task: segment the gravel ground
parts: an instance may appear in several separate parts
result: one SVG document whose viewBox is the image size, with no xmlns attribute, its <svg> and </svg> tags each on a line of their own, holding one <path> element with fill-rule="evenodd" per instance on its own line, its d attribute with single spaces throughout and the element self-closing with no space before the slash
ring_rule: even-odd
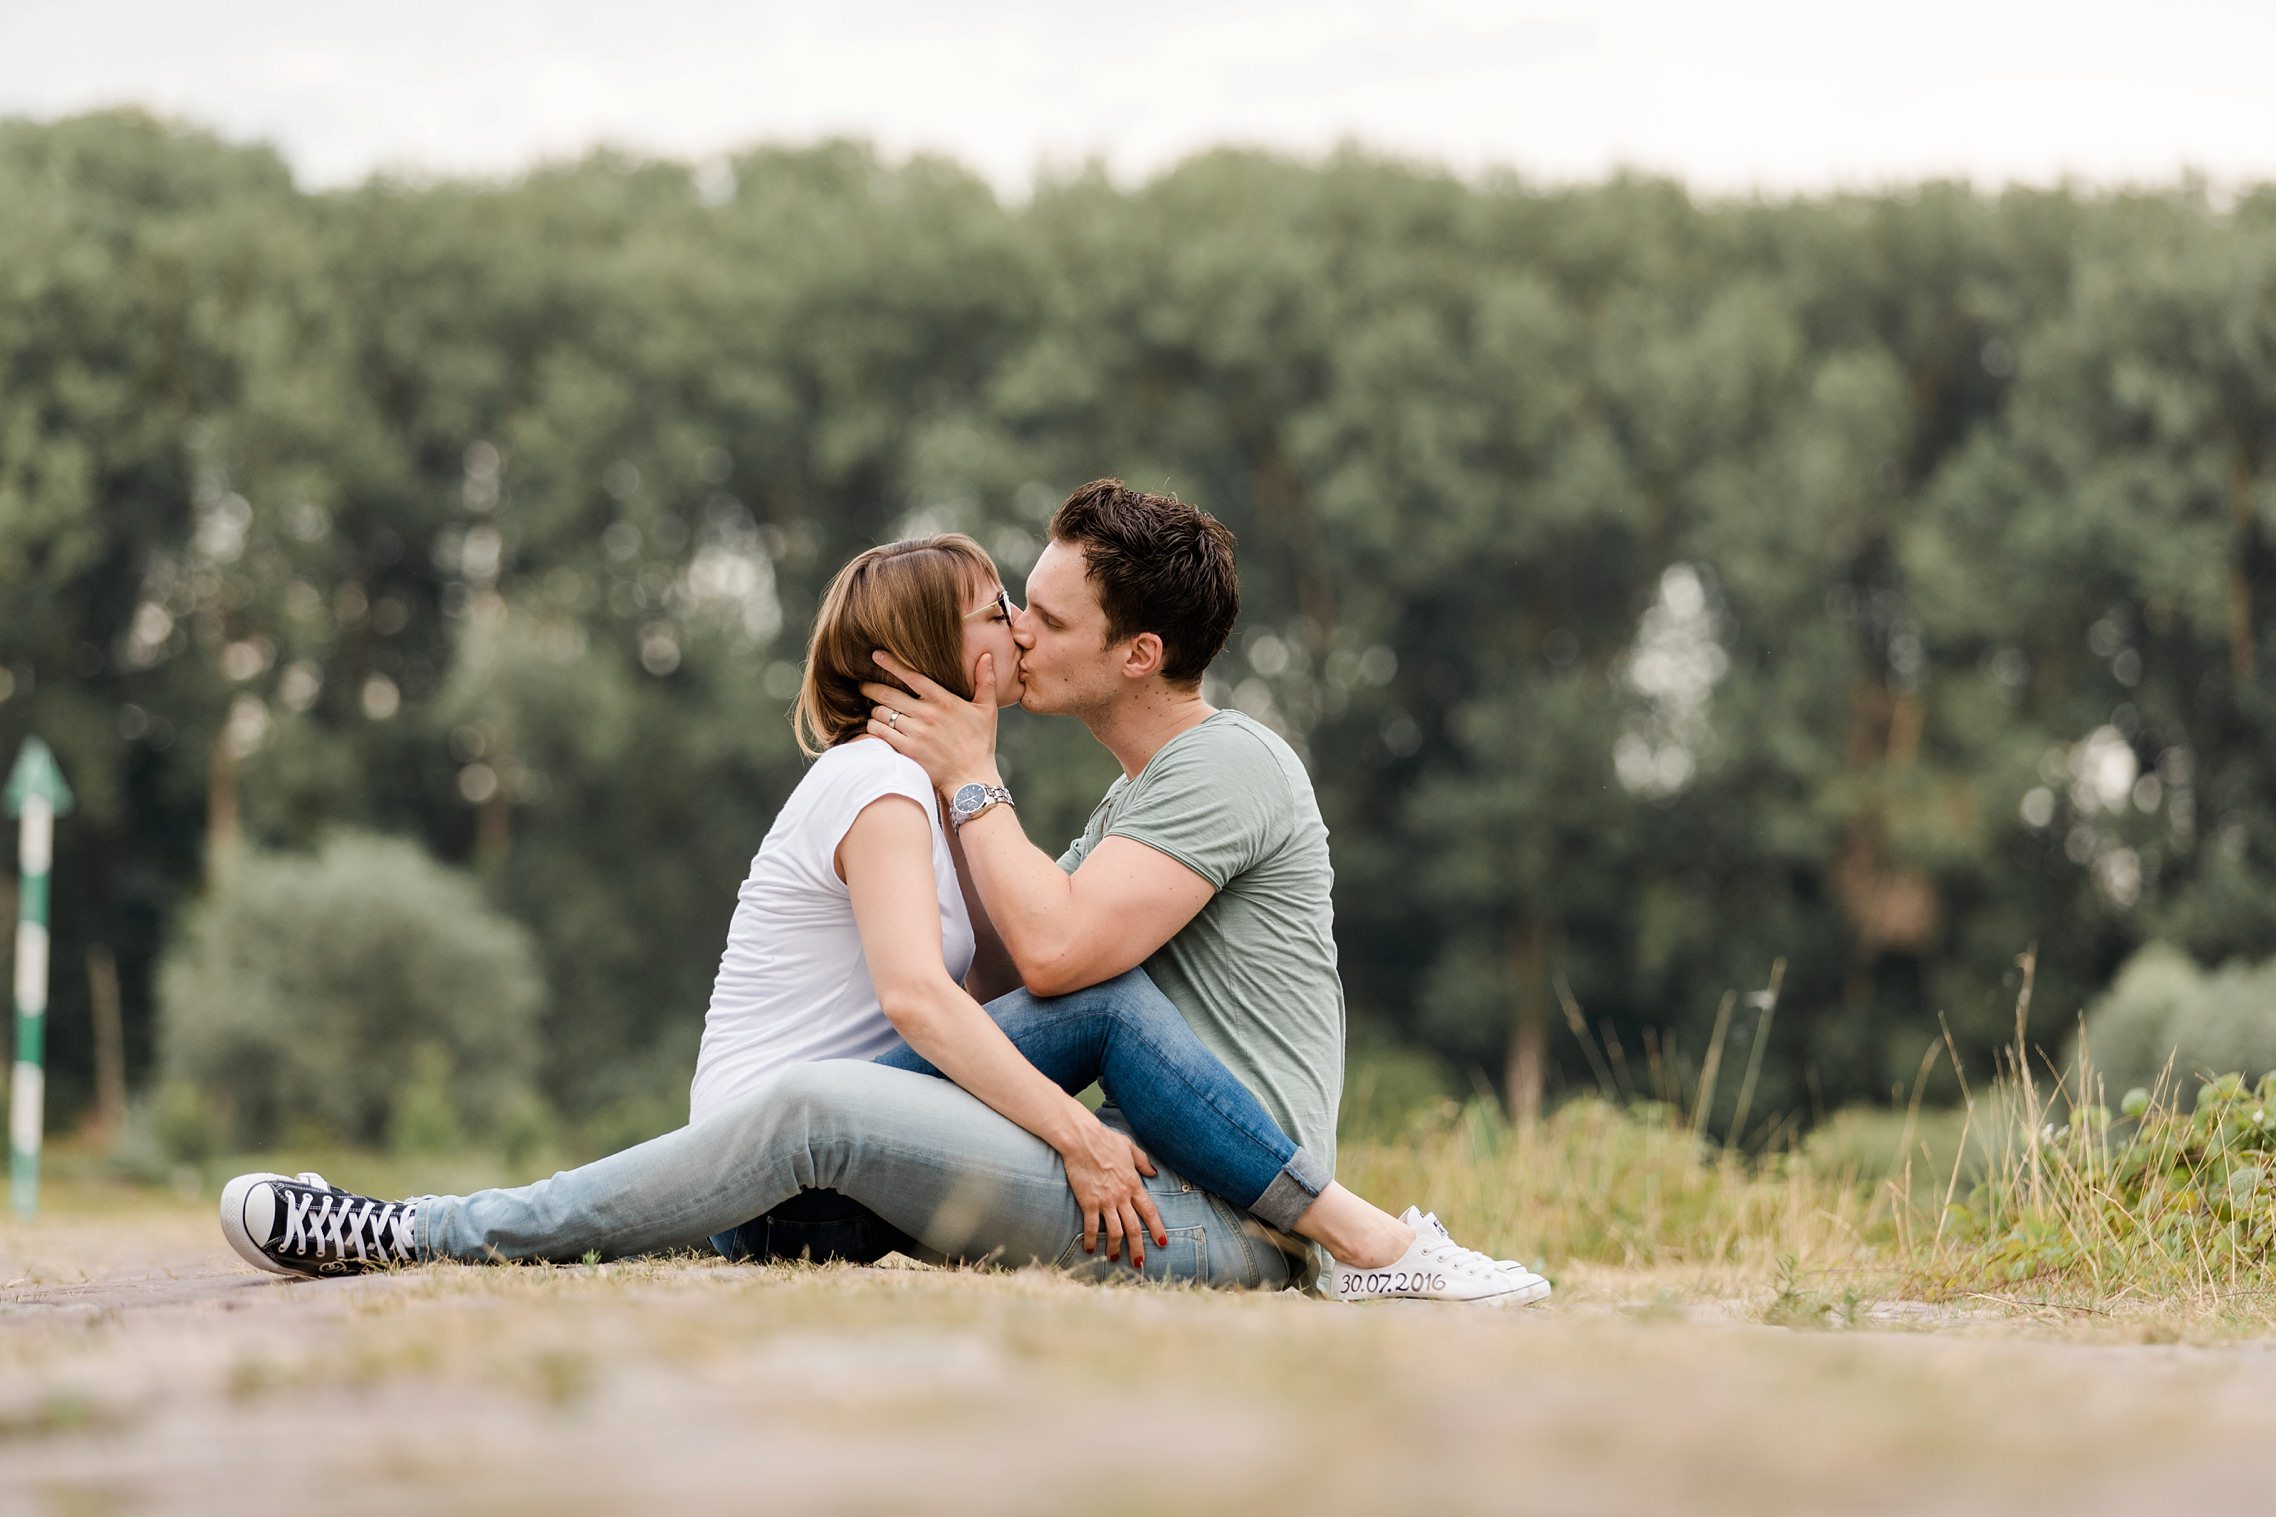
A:
<svg viewBox="0 0 2276 1517">
<path fill-rule="evenodd" d="M 1501 1312 L 1078 1285 L 1055 1277 L 899 1269 L 735 1268 L 696 1258 L 568 1269 L 431 1268 L 341 1281 L 284 1282 L 238 1267 L 203 1210 L 180 1205 L 0 1225 L 0 1512 L 616 1512 L 676 1503 L 784 1513 L 1276 1510 L 1668 1514 L 2260 1511 L 2275 1501 L 2276 1344 L 2125 1341 L 2169 1332 L 1980 1303 L 1965 1311 L 1888 1302 L 1856 1312 L 1847 1331 L 1798 1331 L 1761 1324 L 1763 1300 L 1704 1299 L 1666 1281 L 1573 1272 L 1550 1308 Z"/>
</svg>

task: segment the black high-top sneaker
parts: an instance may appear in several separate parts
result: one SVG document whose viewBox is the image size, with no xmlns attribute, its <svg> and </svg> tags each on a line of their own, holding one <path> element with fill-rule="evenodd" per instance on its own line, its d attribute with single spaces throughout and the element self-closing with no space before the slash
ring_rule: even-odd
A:
<svg viewBox="0 0 2276 1517">
<path fill-rule="evenodd" d="M 226 1185 L 220 1203 L 220 1226 L 233 1249 L 250 1264 L 273 1273 L 314 1277 L 352 1273 L 417 1261 L 415 1235 L 417 1203 L 385 1201 L 355 1194 L 330 1185 L 313 1172 L 290 1178 L 269 1172 L 240 1175 Z"/>
</svg>

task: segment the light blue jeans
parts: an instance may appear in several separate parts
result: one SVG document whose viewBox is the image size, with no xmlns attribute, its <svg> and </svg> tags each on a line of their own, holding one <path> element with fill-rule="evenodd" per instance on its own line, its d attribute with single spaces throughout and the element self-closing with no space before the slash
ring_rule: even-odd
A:
<svg viewBox="0 0 2276 1517">
<path fill-rule="evenodd" d="M 921 1257 L 944 1263 L 1042 1264 L 1127 1272 L 1081 1250 L 1081 1216 L 1056 1151 L 953 1084 L 921 1069 L 834 1060 L 785 1068 L 703 1122 L 528 1186 L 421 1199 L 417 1229 L 422 1257 L 485 1260 L 613 1258 L 700 1245 L 810 1190 L 831 1190 L 860 1204 L 914 1241 Z M 1146 1110 L 1130 1118 L 1160 1172 L 1147 1182 L 1171 1241 L 1145 1249 L 1145 1276 L 1215 1285 L 1280 1287 L 1303 1269 L 1262 1224 L 1183 1175 L 1165 1156 L 1176 1153 L 1229 1184 L 1307 1203 L 1327 1179 L 1310 1156 L 1284 1137 L 1141 973 L 1047 1002 L 1016 993 L 989 1006 L 1009 1035 L 1038 1044 L 1039 1067 L 1073 1089 L 1103 1075 L 1120 1101 Z M 1086 1047 L 1108 1068 L 1084 1070 Z"/>
</svg>

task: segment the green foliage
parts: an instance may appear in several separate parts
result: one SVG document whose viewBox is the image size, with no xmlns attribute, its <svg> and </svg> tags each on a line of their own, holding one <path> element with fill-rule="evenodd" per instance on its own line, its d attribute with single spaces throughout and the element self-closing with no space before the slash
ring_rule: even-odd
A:
<svg viewBox="0 0 2276 1517">
<path fill-rule="evenodd" d="M 2276 1073 L 2252 1083 L 2231 1072 L 2199 1084 L 2193 1102 L 2127 1101 L 2138 1115 L 2120 1127 L 2098 1108 L 2075 1108 L 2068 1123 L 2025 1134 L 2016 1159 L 1987 1176 L 1953 1214 L 1955 1238 L 1979 1246 L 1978 1264 L 2013 1280 L 2054 1276 L 2104 1283 L 2112 1279 L 2183 1279 L 2210 1286 L 2264 1278 L 2276 1257 Z"/>
<path fill-rule="evenodd" d="M 511 1098 L 492 1124 L 492 1139 L 508 1169 L 522 1171 L 542 1157 L 559 1153 L 562 1141 L 561 1124 L 549 1104 L 532 1089 Z M 651 1137 L 672 1129 L 673 1123 L 666 1123 L 647 1135 Z M 596 1155 L 615 1150 L 596 1150 Z"/>
<path fill-rule="evenodd" d="M 1861 1321 L 1864 1303 L 1856 1286 L 1849 1286 L 1836 1297 L 1806 1284 L 1796 1255 L 1789 1254 L 1780 1258 L 1774 1296 L 1761 1312 L 1762 1320 L 1771 1325 L 1799 1329 L 1854 1327 Z"/>
<path fill-rule="evenodd" d="M 2276 1070 L 2276 960 L 2233 963 L 2207 972 L 2170 945 L 2154 944 L 2139 951 L 2121 968 L 2109 991 L 2088 1009 L 2084 1022 L 2085 1049 L 2108 1092 L 2166 1087 L 2186 1093 L 2217 1071 L 2232 1071 L 2249 1080 Z"/>
<path fill-rule="evenodd" d="M 157 1153 L 172 1162 L 200 1164 L 221 1151 L 228 1139 L 226 1125 L 209 1093 L 186 1081 L 171 1080 L 161 1083 L 144 1112 L 138 1114 Z"/>
<path fill-rule="evenodd" d="M 1839 1109 L 1811 1127 L 1782 1162 L 1819 1177 L 1861 1184 L 1889 1194 L 1918 1215 L 1933 1216 L 1941 1209 L 1949 1189 L 1970 1187 L 1984 1175 L 1993 1156 L 1987 1132 L 1971 1126 L 1964 1111 L 1945 1107 L 1909 1110 L 1858 1106 Z"/>
<path fill-rule="evenodd" d="M 116 950 L 137 1079 L 150 1074 L 156 959 L 201 886 L 209 843 L 301 850 L 341 825 L 402 835 L 475 870 L 549 967 L 534 1079 L 566 1119 L 679 1105 L 737 879 L 801 768 L 784 717 L 815 596 L 854 550 L 921 528 L 971 529 L 1018 579 L 1064 490 L 1103 472 L 1182 491 L 1240 534 L 1245 614 L 1209 691 L 1282 727 L 1310 758 L 1337 850 L 1341 962 L 1355 1010 L 1473 1086 L 1540 1059 L 1553 1084 L 1583 1075 L 1553 992 L 1561 980 L 1602 1041 L 1699 1060 L 1722 992 L 1789 965 L 1752 1111 L 1777 1116 L 1885 1097 L 1947 1023 L 1965 1065 L 2011 1036 L 2018 951 L 2038 945 L 2032 1037 L 2052 1040 L 2141 943 L 2171 942 L 2204 963 L 2276 955 L 2276 705 L 2268 677 L 2276 569 L 2276 198 L 1918 188 L 1810 201 L 1706 203 L 1647 178 L 1544 191 L 1345 152 L 1319 164 L 1210 152 L 1133 189 L 1077 174 L 1008 206 L 958 166 L 842 144 L 741 154 L 723 178 L 607 153 L 507 181 L 297 191 L 275 155 L 127 113 L 0 130 L 0 751 L 39 731 L 82 797 L 58 853 L 52 1093 L 65 1121 L 89 1089 L 86 949 Z M 1114 768 L 1072 725 L 1010 719 L 1004 754 L 1035 836 L 1071 837 Z"/>
<path fill-rule="evenodd" d="M 535 1066 L 534 1027 L 544 993 L 528 934 L 486 904 L 472 878 L 433 862 L 408 842 L 342 834 L 311 855 L 254 853 L 239 859 L 193 915 L 161 970 L 161 1064 L 171 1089 L 188 1088 L 226 1113 L 233 1143 L 265 1142 L 289 1133 L 326 1133 L 361 1143 L 388 1137 L 415 1150 L 454 1147 L 465 1131 L 485 1135 L 526 1091 Z"/>
<path fill-rule="evenodd" d="M 1341 1141 L 1393 1141 L 1409 1130 L 1442 1122 L 1459 1104 L 1444 1063 L 1421 1049 L 1362 1034 L 1354 1038 L 1347 1063 L 1338 1126 Z"/>
<path fill-rule="evenodd" d="M 659 1087 L 648 1093 L 633 1093 L 619 1096 L 576 1125 L 574 1136 L 578 1148 L 591 1159 L 625 1149 L 687 1124 L 688 1108 L 683 1079 L 678 1087 L 667 1091 Z"/>
<path fill-rule="evenodd" d="M 437 1043 L 424 1041 L 411 1050 L 410 1072 L 396 1093 L 388 1119 L 387 1147 L 396 1155 L 447 1154 L 461 1151 L 466 1145 L 466 1135 L 454 1102 L 452 1061 L 448 1049 Z"/>
</svg>

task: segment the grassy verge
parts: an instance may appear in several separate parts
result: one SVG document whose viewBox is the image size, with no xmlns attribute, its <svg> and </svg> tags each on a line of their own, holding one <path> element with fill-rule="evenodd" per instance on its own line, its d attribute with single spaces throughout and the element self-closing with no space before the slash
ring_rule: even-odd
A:
<svg viewBox="0 0 2276 1517">
<path fill-rule="evenodd" d="M 2276 1331 L 2276 1080 L 2168 1078 L 2108 1104 L 2089 1064 L 2036 1070 L 2019 1049 L 1959 1110 L 1848 1111 L 1769 1154 L 1750 1155 L 1707 1139 L 1674 1104 L 1580 1098 L 1533 1125 L 1510 1124 L 1491 1103 L 1428 1102 L 1344 1145 L 1341 1178 L 1392 1209 L 1411 1201 L 1438 1213 L 1464 1242 L 1530 1263 L 1558 1281 L 1561 1301 L 1627 1306 L 1712 1301 L 1769 1320 L 1799 1325 L 1856 1322 L 1876 1303 L 1902 1301 L 2172 1326 L 2176 1332 Z M 227 1174 L 250 1168 L 320 1168 L 338 1183 L 381 1196 L 459 1190 L 536 1178 L 567 1159 L 541 1154 L 510 1165 L 486 1154 L 394 1158 L 353 1151 L 244 1155 L 176 1167 L 162 1183 L 132 1182 L 96 1155 L 64 1148 L 50 1162 L 49 1206 L 93 1221 L 163 1202 L 182 1214 L 207 1208 Z"/>
<path fill-rule="evenodd" d="M 1440 1212 L 1463 1238 L 1558 1273 L 1588 1267 L 1662 1279 L 1690 1294 L 1752 1297 L 1773 1320 L 1840 1319 L 1864 1302 L 1895 1299 L 2122 1317 L 2152 1313 L 2257 1332 L 2276 1327 L 2276 1076 L 2248 1086 L 2240 1076 L 2166 1081 L 2103 1106 L 2089 1067 L 2037 1079 L 2019 1061 L 1957 1111 L 1843 1113 L 1796 1145 L 1751 1158 L 1705 1140 L 1668 1107 L 1575 1100 L 1531 1128 L 1512 1127 L 1482 1103 L 1417 1118 L 1402 1137 L 1347 1146 L 1343 1177 L 1363 1193 L 1394 1203 L 1409 1198 Z"/>
</svg>

